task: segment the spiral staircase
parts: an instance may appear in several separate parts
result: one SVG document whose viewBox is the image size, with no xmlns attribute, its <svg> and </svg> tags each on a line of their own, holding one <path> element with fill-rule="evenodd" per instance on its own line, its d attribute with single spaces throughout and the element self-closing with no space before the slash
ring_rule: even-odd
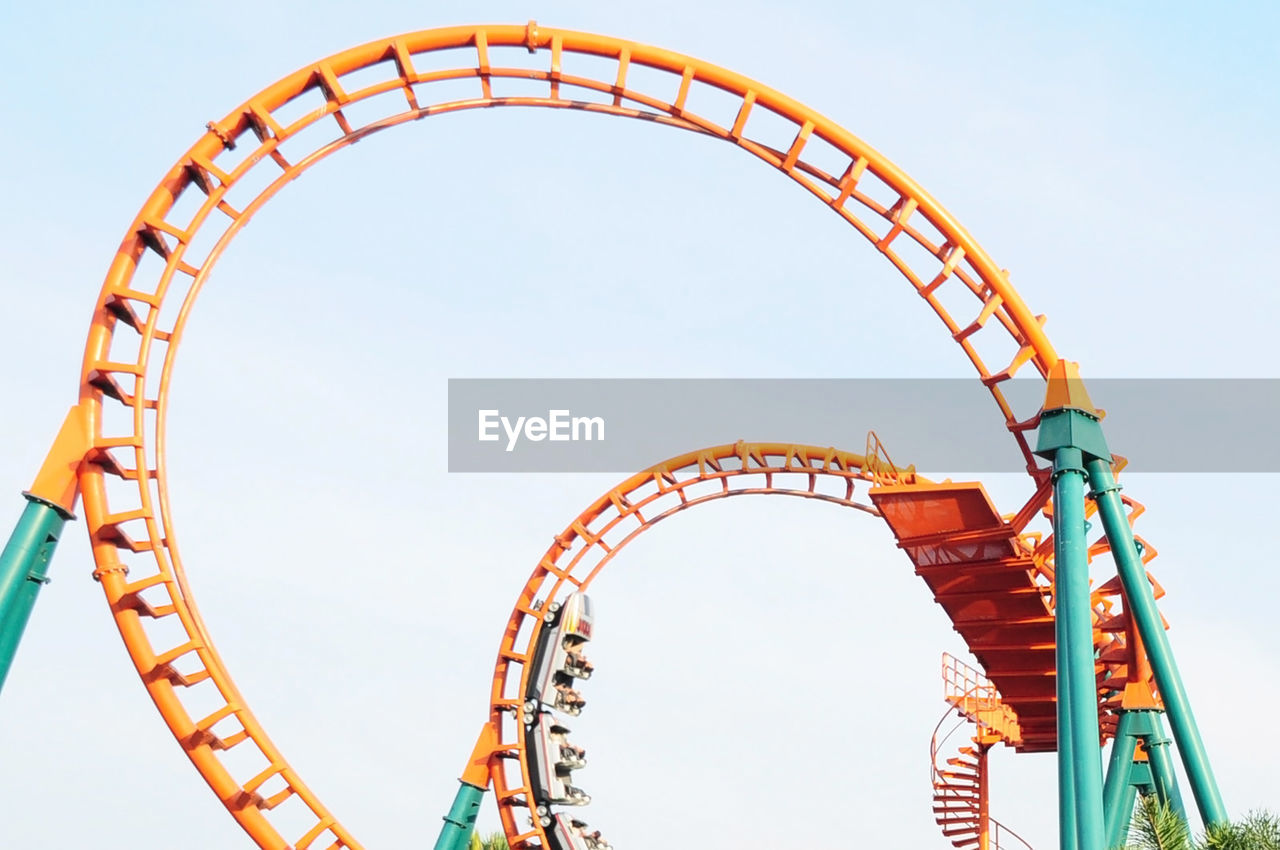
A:
<svg viewBox="0 0 1280 850">
<path fill-rule="evenodd" d="M 935 728 L 931 744 L 931 758 L 934 816 L 943 833 L 955 847 L 965 850 L 1032 850 L 1026 841 L 990 816 L 988 809 L 987 757 L 989 749 L 1000 742 L 1017 747 L 1022 735 L 1015 713 L 1002 702 L 993 684 L 978 671 L 948 654 L 943 654 L 942 670 L 948 709 Z"/>
</svg>

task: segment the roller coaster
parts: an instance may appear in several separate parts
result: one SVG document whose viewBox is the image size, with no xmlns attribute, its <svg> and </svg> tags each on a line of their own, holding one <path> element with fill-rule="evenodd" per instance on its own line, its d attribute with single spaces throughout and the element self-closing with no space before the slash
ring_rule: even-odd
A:
<svg viewBox="0 0 1280 850">
<path fill-rule="evenodd" d="M 415 32 L 362 45 L 310 64 L 262 90 L 208 128 L 163 177 L 130 225 L 99 294 L 85 349 L 78 396 L 26 496 L 26 508 L 0 558 L 0 684 L 8 670 L 65 525 L 81 507 L 105 599 L 144 686 L 181 749 L 252 843 L 265 850 L 362 847 L 290 765 L 252 712 L 220 657 L 189 586 L 170 509 L 164 447 L 174 359 L 201 288 L 230 242 L 275 194 L 318 162 L 373 133 L 445 113 L 512 106 L 584 111 L 645 121 L 726 141 L 794 180 L 882 254 L 934 313 L 975 369 L 1020 453 L 1030 482 L 1019 510 L 1001 515 L 979 482 L 932 481 L 893 462 L 874 435 L 863 453 L 784 443 L 729 443 L 673 457 L 631 476 L 590 504 L 557 535 L 519 592 L 497 650 L 488 709 L 436 845 L 437 850 L 467 846 L 483 794 L 492 789 L 509 843 L 520 850 L 610 850 L 610 843 L 578 814 L 592 799 L 573 774 L 587 767 L 586 749 L 569 739 L 594 668 L 586 653 L 597 621 L 589 588 L 604 567 L 638 535 L 678 512 L 731 496 L 786 495 L 842 505 L 882 519 L 982 669 L 943 656 L 946 707 L 933 739 L 933 816 L 953 846 L 989 850 L 1027 845 L 990 815 L 987 754 L 993 746 L 1058 754 L 1060 846 L 1065 850 L 1102 850 L 1122 842 L 1137 794 L 1154 795 L 1186 815 L 1169 745 L 1175 743 L 1202 821 L 1223 822 L 1226 814 L 1155 600 L 1164 592 L 1147 569 L 1157 550 L 1133 531 L 1143 507 L 1115 483 L 1124 461 L 1111 453 L 1077 366 L 1061 358 L 1006 274 L 952 216 L 893 163 L 843 128 L 778 91 L 702 60 L 637 43 L 529 24 L 455 27 Z M 1040 382 L 1044 405 L 1020 416 L 1004 386 L 1016 377 Z M 715 121 L 690 107 L 708 86 L 738 104 L 731 121 Z M 769 144 L 752 119 L 763 115 L 791 127 L 789 144 Z M 232 750 L 253 752 L 259 767 L 251 774 L 233 771 L 223 757 Z M 289 835 L 276 816 L 289 807 L 306 812 L 308 828 Z M 496 85 L 509 79 L 541 85 L 542 94 L 508 96 Z M 156 624 L 181 625 L 182 639 L 162 644 Z M 189 192 L 200 202 L 189 220 L 175 211 Z M 1091 584 L 1094 561 L 1113 567 L 1115 575 Z M 204 255 L 195 248 L 198 232 L 216 237 Z M 161 307 L 177 302 L 176 318 L 163 323 Z M 1103 533 L 1089 538 L 1089 518 L 1100 519 Z M 440 83 L 471 85 L 465 98 Z M 1113 742 L 1104 773 L 1101 744 Z M 379 118 L 355 105 L 378 105 Z"/>
</svg>

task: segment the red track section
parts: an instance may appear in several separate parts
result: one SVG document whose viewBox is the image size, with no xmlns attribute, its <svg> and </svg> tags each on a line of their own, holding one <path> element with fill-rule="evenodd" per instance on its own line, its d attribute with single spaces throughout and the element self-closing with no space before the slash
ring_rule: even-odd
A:
<svg viewBox="0 0 1280 850">
<path fill-rule="evenodd" d="M 1003 704 L 1015 712 L 1017 732 L 1005 732 L 1002 737 L 1021 752 L 1055 751 L 1057 747 L 1052 541 L 1020 533 L 1028 518 L 1038 511 L 1052 512 L 1046 497 L 1038 493 L 1015 517 L 1000 516 L 980 483 L 931 483 L 876 487 L 869 495 L 905 551 L 996 689 Z M 1113 712 L 1128 681 L 1131 664 L 1127 614 L 1112 612 L 1118 588 L 1114 580 L 1096 588 L 1093 594 L 1097 669 L 1104 736 L 1114 731 Z M 1141 506 L 1130 501 L 1130 522 L 1141 513 Z M 1105 542 L 1090 547 L 1090 558 L 1105 551 Z M 1149 671 L 1140 678 L 1149 687 Z"/>
<path fill-rule="evenodd" d="M 979 483 L 881 488 L 871 496 L 903 548 L 1003 697 L 1018 716 L 1022 727 L 1021 750 L 1051 750 L 1056 748 L 1054 652 L 1054 619 L 1048 599 L 1049 588 L 1039 582 L 1034 558 L 1020 540 L 1017 531 L 1000 517 Z"/>
</svg>

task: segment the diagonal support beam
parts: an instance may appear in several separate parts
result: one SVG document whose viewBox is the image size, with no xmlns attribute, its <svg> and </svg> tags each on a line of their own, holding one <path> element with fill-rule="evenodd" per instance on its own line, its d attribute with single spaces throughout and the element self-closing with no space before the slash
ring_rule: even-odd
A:
<svg viewBox="0 0 1280 850">
<path fill-rule="evenodd" d="M 486 723 L 482 729 L 459 783 L 459 788 L 432 850 L 467 850 L 470 844 L 481 803 L 489 784 L 489 764 L 498 748 L 498 733 L 492 723 Z"/>
<path fill-rule="evenodd" d="M 1161 720 L 1162 711 L 1157 708 L 1125 709 L 1121 714 L 1114 739 L 1104 790 L 1106 846 L 1110 848 L 1123 846 L 1129 829 L 1137 794 L 1152 795 L 1186 820 L 1185 812 L 1169 750 L 1170 739 L 1166 737 Z"/>
<path fill-rule="evenodd" d="M 1227 822 L 1227 814 L 1157 607 L 1151 585 L 1137 549 L 1109 463 L 1096 459 L 1088 462 L 1087 467 L 1096 503 L 1121 581 L 1126 601 L 1148 655 L 1160 695 L 1167 712 L 1175 741 L 1203 822 L 1207 825 Z"/>
<path fill-rule="evenodd" d="M 0 688 L 7 677 L 39 591 L 46 583 L 49 564 L 68 517 L 60 509 L 37 497 L 27 493 L 28 503 L 17 525 L 0 555 Z"/>
<path fill-rule="evenodd" d="M 28 503 L 0 555 L 0 688 L 3 687 L 40 589 L 48 582 L 49 565 L 67 520 L 74 518 L 73 512 L 78 496 L 77 473 L 90 444 L 87 414 L 84 404 L 70 408 L 30 490 L 23 494 Z"/>
</svg>

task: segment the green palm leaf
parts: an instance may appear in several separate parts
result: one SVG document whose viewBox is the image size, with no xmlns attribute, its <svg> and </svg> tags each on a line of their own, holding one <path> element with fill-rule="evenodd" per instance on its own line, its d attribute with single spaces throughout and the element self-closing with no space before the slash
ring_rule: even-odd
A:
<svg viewBox="0 0 1280 850">
<path fill-rule="evenodd" d="M 472 833 L 468 850 L 509 850 L 509 844 L 504 834 L 500 831 L 491 832 L 486 838 L 481 838 L 479 834 L 475 832 Z"/>
<path fill-rule="evenodd" d="M 1211 826 L 1194 843 L 1183 819 L 1167 805 L 1160 804 L 1154 796 L 1143 797 L 1135 812 L 1129 835 L 1129 843 L 1124 850 L 1280 850 L 1280 816 L 1264 811 L 1251 812 L 1242 820 Z"/>
<path fill-rule="evenodd" d="M 1129 835 L 1129 850 L 1192 850 L 1191 836 L 1184 820 L 1168 806 L 1160 803 L 1155 796 L 1144 796 L 1136 808 Z"/>
<path fill-rule="evenodd" d="M 1199 850 L 1280 850 L 1280 817 L 1267 812 L 1251 812 L 1242 820 L 1208 828 L 1198 845 Z"/>
</svg>

